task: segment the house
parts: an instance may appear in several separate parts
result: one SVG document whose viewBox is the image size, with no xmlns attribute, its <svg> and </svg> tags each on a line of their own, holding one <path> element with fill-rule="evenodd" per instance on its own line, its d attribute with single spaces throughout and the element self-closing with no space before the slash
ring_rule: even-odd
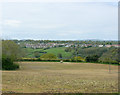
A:
<svg viewBox="0 0 120 95">
<path fill-rule="evenodd" d="M 103 45 L 98 45 L 98 47 L 103 47 Z"/>
</svg>

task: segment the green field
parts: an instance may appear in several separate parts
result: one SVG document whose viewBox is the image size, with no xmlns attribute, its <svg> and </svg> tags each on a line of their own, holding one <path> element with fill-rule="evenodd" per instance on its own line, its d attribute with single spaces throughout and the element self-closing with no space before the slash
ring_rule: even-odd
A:
<svg viewBox="0 0 120 95">
<path fill-rule="evenodd" d="M 76 92 L 83 93 L 107 93 L 113 93 L 118 91 L 118 66 L 115 66 L 111 65 L 111 67 L 112 71 L 110 75 L 108 71 L 109 65 L 104 64 L 84 63 L 63 63 L 55 62 L 57 63 L 51 62 L 19 62 L 20 66 L 20 69 L 15 71 L 2 71 L 2 89 L 4 93 L 7 92 L 26 93 L 50 93 L 63 93 L 67 92 L 72 93 L 78 93 Z"/>
<path fill-rule="evenodd" d="M 70 52 L 65 52 L 65 47 L 60 47 L 56 48 L 53 48 L 45 50 L 47 53 L 52 53 L 56 55 L 56 56 L 60 53 L 61 53 L 63 57 L 68 57 L 72 55 L 72 53 Z"/>
<path fill-rule="evenodd" d="M 57 56 L 60 52 L 61 53 L 63 57 L 70 57 L 72 54 L 72 52 L 65 52 L 65 48 L 67 47 L 58 47 L 56 48 L 52 48 L 44 50 L 45 49 L 38 49 L 26 48 L 27 53 L 26 57 L 30 58 L 33 57 L 34 57 L 34 52 L 37 51 L 41 51 L 54 54 Z M 40 53 L 41 56 L 43 53 Z"/>
</svg>

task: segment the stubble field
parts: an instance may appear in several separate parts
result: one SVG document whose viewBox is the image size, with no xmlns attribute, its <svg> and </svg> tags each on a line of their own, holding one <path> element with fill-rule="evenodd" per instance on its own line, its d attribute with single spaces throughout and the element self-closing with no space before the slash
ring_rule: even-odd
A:
<svg viewBox="0 0 120 95">
<path fill-rule="evenodd" d="M 79 93 L 114 93 L 118 91 L 118 66 L 115 66 L 111 65 L 111 70 L 112 68 L 110 75 L 108 71 L 109 65 L 104 64 L 84 63 L 71 63 L 47 62 L 19 62 L 20 66 L 20 69 L 15 71 L 2 71 L 2 91 L 5 93 L 13 92 L 16 93 Z"/>
</svg>

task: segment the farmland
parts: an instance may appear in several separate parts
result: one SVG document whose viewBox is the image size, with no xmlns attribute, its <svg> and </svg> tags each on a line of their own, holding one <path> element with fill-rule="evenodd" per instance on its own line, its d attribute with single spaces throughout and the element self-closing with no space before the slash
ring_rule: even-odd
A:
<svg viewBox="0 0 120 95">
<path fill-rule="evenodd" d="M 43 92 L 50 93 L 74 93 L 78 93 L 76 92 L 83 93 L 102 93 L 100 92 L 107 93 L 114 93 L 118 91 L 117 88 L 118 90 L 118 66 L 111 65 L 112 73 L 111 71 L 110 75 L 108 71 L 109 65 L 104 64 L 86 63 L 71 63 L 63 62 L 65 63 L 53 62 L 18 62 L 19 66 L 20 64 L 20 69 L 19 69 L 15 71 L 2 71 L 2 88 L 3 92 L 7 92 L 24 93 L 45 93 Z"/>
</svg>

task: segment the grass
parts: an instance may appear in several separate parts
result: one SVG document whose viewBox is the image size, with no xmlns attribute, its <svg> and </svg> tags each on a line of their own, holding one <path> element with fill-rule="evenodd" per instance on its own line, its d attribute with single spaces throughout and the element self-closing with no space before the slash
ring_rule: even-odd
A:
<svg viewBox="0 0 120 95">
<path fill-rule="evenodd" d="M 67 47 L 56 47 L 58 48 L 53 48 L 45 50 L 47 53 L 52 53 L 56 55 L 56 56 L 60 53 L 61 53 L 63 57 L 69 57 L 73 54 L 70 52 L 65 52 L 65 48 Z"/>
<path fill-rule="evenodd" d="M 57 57 L 59 53 L 61 53 L 63 57 L 69 57 L 73 54 L 70 52 L 65 52 L 65 48 L 67 47 L 55 47 L 57 48 L 52 48 L 44 50 L 45 49 L 38 49 L 26 48 L 27 52 L 26 58 L 27 56 L 29 58 L 34 57 L 34 52 L 37 51 L 41 51 L 54 54 L 55 54 Z M 41 56 L 43 53 L 40 53 Z"/>
<path fill-rule="evenodd" d="M 25 49 L 27 52 L 26 57 L 29 58 L 34 58 L 35 57 L 34 54 L 35 51 L 43 51 L 43 49 L 37 49 L 27 48 Z M 40 55 L 42 55 L 41 53 Z"/>
<path fill-rule="evenodd" d="M 3 92 L 7 92 L 26 93 L 53 93 L 79 93 L 116 93 L 118 90 L 118 66 L 115 66 L 111 65 L 111 67 L 112 71 L 110 75 L 108 71 L 109 66 L 106 64 L 101 64 L 81 63 L 71 63 L 65 62 L 67 63 L 51 62 L 19 62 L 20 66 L 20 69 L 15 71 L 2 71 L 2 88 Z"/>
</svg>

